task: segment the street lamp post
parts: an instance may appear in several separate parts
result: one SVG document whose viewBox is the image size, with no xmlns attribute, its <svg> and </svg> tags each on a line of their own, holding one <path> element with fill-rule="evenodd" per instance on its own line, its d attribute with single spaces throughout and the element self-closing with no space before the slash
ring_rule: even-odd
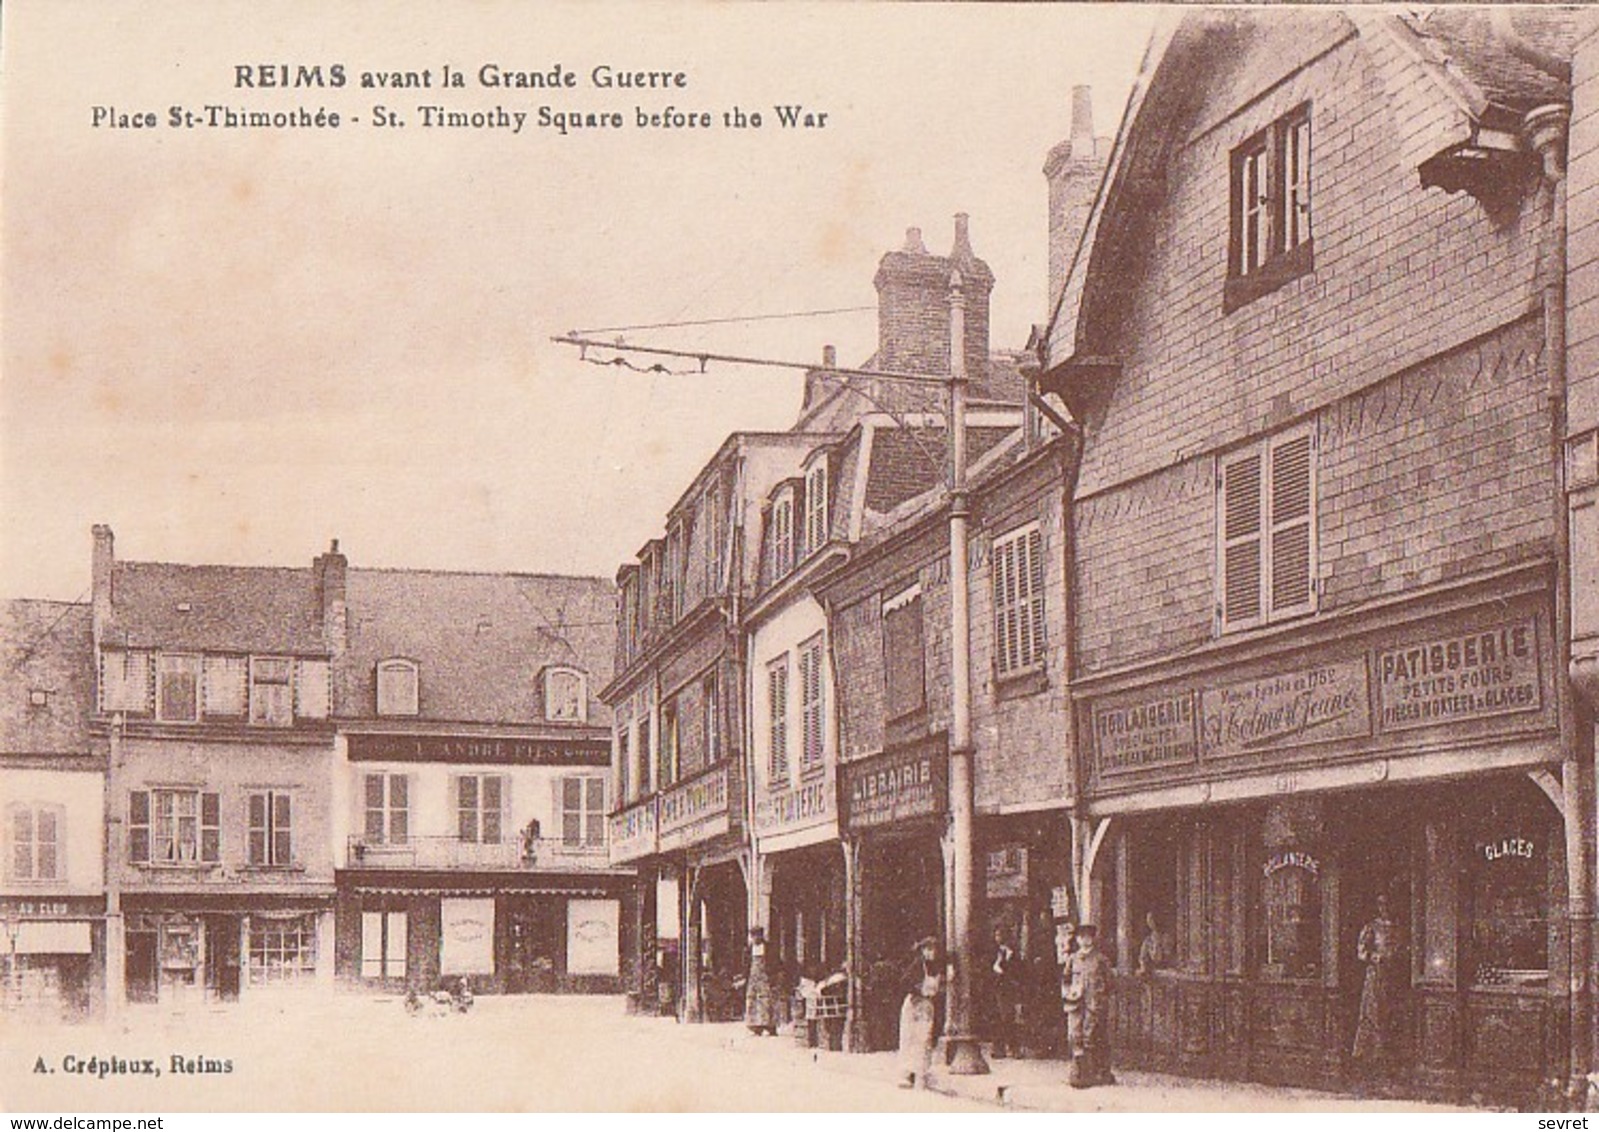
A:
<svg viewBox="0 0 1599 1132">
<path fill-rule="evenodd" d="M 953 867 L 950 909 L 955 949 L 948 1042 L 950 1073 L 975 1076 L 989 1071 L 972 1024 L 972 977 L 975 965 L 974 919 L 977 875 L 975 854 L 970 622 L 965 415 L 968 379 L 965 356 L 965 299 L 959 270 L 954 270 L 950 282 L 950 369 L 949 392 L 950 498 L 951 685 L 950 768 L 949 780 Z"/>
</svg>

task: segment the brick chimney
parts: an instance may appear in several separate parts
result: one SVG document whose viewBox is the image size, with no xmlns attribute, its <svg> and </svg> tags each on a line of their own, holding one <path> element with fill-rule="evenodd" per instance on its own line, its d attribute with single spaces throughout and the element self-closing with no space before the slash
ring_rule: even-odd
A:
<svg viewBox="0 0 1599 1132">
<path fill-rule="evenodd" d="M 951 271 L 960 270 L 966 301 L 966 359 L 968 375 L 979 381 L 986 375 L 989 349 L 989 297 L 995 280 L 990 268 L 972 251 L 967 215 L 956 215 L 954 245 L 948 258 L 928 253 L 919 228 L 909 228 L 903 248 L 883 255 L 874 281 L 879 297 L 879 346 L 874 365 L 877 369 L 934 375 L 947 374 L 949 366 L 950 332 L 949 308 Z"/>
<path fill-rule="evenodd" d="M 109 625 L 112 610 L 113 592 L 113 577 L 115 561 L 114 534 L 109 525 L 97 524 L 92 527 L 93 537 L 91 607 L 93 637 L 97 651 L 104 631 Z"/>
<path fill-rule="evenodd" d="M 314 558 L 313 563 L 317 599 L 321 607 L 324 637 L 330 652 L 336 657 L 342 655 L 347 645 L 347 615 L 346 594 L 347 558 L 340 552 L 338 539 L 332 539 L 329 551 Z"/>
<path fill-rule="evenodd" d="M 1051 313 L 1064 285 L 1096 195 L 1111 148 L 1111 138 L 1095 136 L 1091 87 L 1079 84 L 1073 88 L 1071 133 L 1069 139 L 1058 144 L 1050 151 L 1043 170 L 1049 185 L 1049 301 Z"/>
</svg>

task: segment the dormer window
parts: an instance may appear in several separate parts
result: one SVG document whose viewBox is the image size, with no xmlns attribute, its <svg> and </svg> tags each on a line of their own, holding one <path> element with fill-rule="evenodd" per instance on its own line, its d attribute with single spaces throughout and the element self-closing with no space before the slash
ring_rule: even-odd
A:
<svg viewBox="0 0 1599 1132">
<path fill-rule="evenodd" d="M 292 661 L 287 658 L 255 657 L 250 660 L 250 722 L 258 726 L 289 727 L 293 721 L 293 701 L 291 681 Z"/>
<path fill-rule="evenodd" d="M 376 713 L 381 716 L 416 716 L 419 712 L 419 677 L 417 664 L 411 660 L 395 658 L 378 662 L 376 673 Z"/>
<path fill-rule="evenodd" d="M 166 722 L 195 723 L 199 718 L 199 687 L 200 657 L 192 655 L 177 655 L 163 654 L 157 660 L 157 719 Z"/>
<path fill-rule="evenodd" d="M 545 718 L 551 721 L 586 723 L 586 679 L 582 671 L 572 668 L 553 668 L 546 671 L 544 681 Z"/>
<path fill-rule="evenodd" d="M 1223 309 L 1230 311 L 1312 269 L 1312 215 L 1311 118 L 1308 104 L 1292 111 L 1238 146 L 1231 155 L 1231 210 L 1229 269 Z"/>
<path fill-rule="evenodd" d="M 828 538 L 828 500 L 829 486 L 825 455 L 807 470 L 805 478 L 805 541 L 804 552 L 807 556 L 815 552 Z"/>
<path fill-rule="evenodd" d="M 794 503 L 792 493 L 786 490 L 774 503 L 771 514 L 770 534 L 772 549 L 773 579 L 781 578 L 793 569 L 795 560 L 794 525 Z"/>
</svg>

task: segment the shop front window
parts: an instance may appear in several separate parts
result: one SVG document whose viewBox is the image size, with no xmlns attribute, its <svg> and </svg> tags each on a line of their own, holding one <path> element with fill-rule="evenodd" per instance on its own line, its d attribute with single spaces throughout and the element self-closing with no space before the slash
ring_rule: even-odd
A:
<svg viewBox="0 0 1599 1132">
<path fill-rule="evenodd" d="M 250 925 L 250 985 L 257 986 L 287 983 L 314 975 L 316 956 L 315 916 L 296 916 L 280 919 L 256 919 Z"/>
<path fill-rule="evenodd" d="M 1264 907 L 1265 946 L 1263 974 L 1270 978 L 1305 979 L 1317 977 L 1320 970 L 1322 926 L 1321 920 L 1322 902 L 1319 861 L 1313 854 L 1301 850 L 1285 849 L 1270 853 L 1263 866 L 1262 900 Z"/>
<path fill-rule="evenodd" d="M 1549 961 L 1549 929 L 1548 842 L 1545 828 L 1526 828 L 1509 825 L 1477 835 L 1468 847 L 1468 877 L 1470 888 L 1470 934 L 1473 982 L 1479 986 L 1542 986 L 1547 982 Z"/>
</svg>

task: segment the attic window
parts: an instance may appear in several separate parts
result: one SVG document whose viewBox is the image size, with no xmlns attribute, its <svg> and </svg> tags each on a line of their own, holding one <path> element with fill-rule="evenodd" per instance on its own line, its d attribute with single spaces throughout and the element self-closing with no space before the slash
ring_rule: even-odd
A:
<svg viewBox="0 0 1599 1132">
<path fill-rule="evenodd" d="M 1288 113 L 1234 149 L 1231 156 L 1229 269 L 1223 308 L 1229 312 L 1313 269 L 1312 236 L 1312 163 L 1310 106 L 1305 104 Z"/>
<path fill-rule="evenodd" d="M 37 707 L 44 707 L 48 705 L 49 697 L 49 691 L 42 689 L 31 689 L 29 693 L 29 700 L 30 706 Z"/>
<path fill-rule="evenodd" d="M 805 501 L 804 556 L 812 555 L 828 538 L 828 470 L 825 454 L 805 473 Z"/>
<path fill-rule="evenodd" d="M 192 611 L 192 604 L 187 601 L 182 601 L 177 604 L 177 611 L 181 613 L 187 613 Z"/>
<path fill-rule="evenodd" d="M 379 716 L 416 716 L 419 712 L 419 683 L 418 666 L 414 661 L 398 658 L 379 661 L 376 668 L 376 709 Z"/>
<path fill-rule="evenodd" d="M 580 670 L 565 667 L 548 669 L 544 677 L 545 718 L 551 721 L 586 723 L 586 678 Z"/>
</svg>

